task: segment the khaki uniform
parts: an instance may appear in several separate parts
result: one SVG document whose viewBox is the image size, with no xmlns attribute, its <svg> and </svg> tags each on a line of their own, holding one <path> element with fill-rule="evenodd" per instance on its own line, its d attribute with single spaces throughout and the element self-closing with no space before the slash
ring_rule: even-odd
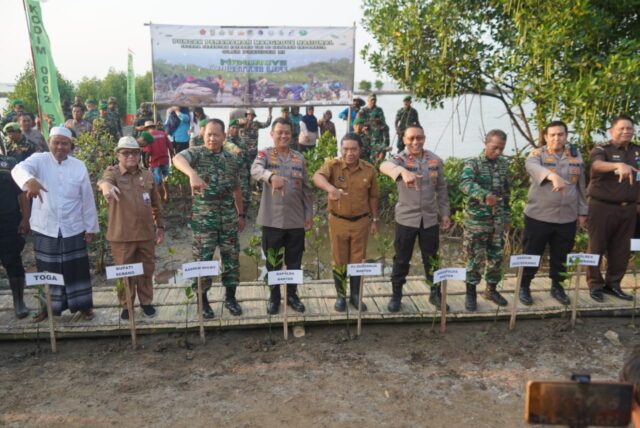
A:
<svg viewBox="0 0 640 428">
<path fill-rule="evenodd" d="M 120 192 L 118 196 L 119 200 L 109 203 L 109 222 L 106 238 L 110 243 L 113 260 L 116 265 L 142 262 L 143 266 L 143 275 L 139 277 L 132 277 L 125 280 L 125 284 L 130 288 L 133 302 L 137 291 L 140 305 L 151 305 L 153 298 L 153 274 L 155 266 L 155 241 L 156 235 L 154 225 L 158 228 L 164 228 L 163 211 L 160 196 L 152 175 L 148 170 L 139 169 L 133 173 L 118 165 L 107 168 L 100 182 L 107 182 L 117 187 Z M 126 295 L 122 291 L 117 294 L 121 304 L 126 305 Z"/>
<path fill-rule="evenodd" d="M 369 163 L 360 159 L 356 170 L 350 170 L 343 159 L 334 159 L 326 162 L 318 171 L 332 185 L 343 192 L 339 201 L 328 200 L 329 214 L 329 229 L 334 265 L 337 266 L 352 263 L 361 263 L 365 259 L 367 240 L 369 233 L 370 198 L 378 198 L 378 187 L 376 169 Z"/>
</svg>

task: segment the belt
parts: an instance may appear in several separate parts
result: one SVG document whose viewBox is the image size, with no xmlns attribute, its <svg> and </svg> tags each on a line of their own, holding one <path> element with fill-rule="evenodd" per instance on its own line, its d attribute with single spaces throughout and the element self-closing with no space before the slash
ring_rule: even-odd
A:
<svg viewBox="0 0 640 428">
<path fill-rule="evenodd" d="M 633 204 L 637 203 L 635 202 L 616 202 L 606 201 L 593 198 L 597 201 L 606 204 L 611 205 L 624 207 Z"/>
<path fill-rule="evenodd" d="M 367 213 L 360 215 L 352 217 L 348 217 L 339 215 L 333 212 L 330 214 L 337 218 L 353 222 L 365 217 L 369 215 L 369 213 Z"/>
</svg>

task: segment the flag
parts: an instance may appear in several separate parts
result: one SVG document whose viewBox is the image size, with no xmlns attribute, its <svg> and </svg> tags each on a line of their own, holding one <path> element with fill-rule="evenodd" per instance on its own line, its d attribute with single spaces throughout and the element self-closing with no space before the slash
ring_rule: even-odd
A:
<svg viewBox="0 0 640 428">
<path fill-rule="evenodd" d="M 135 121 L 136 111 L 135 77 L 133 67 L 133 53 L 130 49 L 128 52 L 128 63 L 127 86 L 127 94 L 126 113 L 126 117 L 125 121 L 126 125 L 133 125 Z"/>
<path fill-rule="evenodd" d="M 28 29 L 30 38 L 35 74 L 37 100 L 40 114 L 43 119 L 49 117 L 55 126 L 64 124 L 64 116 L 62 110 L 57 79 L 57 70 L 53 61 L 49 39 L 44 27 L 39 0 L 24 0 L 25 11 L 27 18 Z M 47 120 L 42 120 L 42 130 L 45 138 L 48 138 L 49 128 Z"/>
</svg>

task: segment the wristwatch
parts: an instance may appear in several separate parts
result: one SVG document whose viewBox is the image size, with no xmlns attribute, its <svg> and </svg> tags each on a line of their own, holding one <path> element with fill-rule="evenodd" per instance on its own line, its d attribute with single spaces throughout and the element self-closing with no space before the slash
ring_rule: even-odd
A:
<svg viewBox="0 0 640 428">
<path fill-rule="evenodd" d="M 370 219 L 374 222 L 378 222 L 379 220 L 379 218 L 377 217 L 373 217 Z"/>
</svg>

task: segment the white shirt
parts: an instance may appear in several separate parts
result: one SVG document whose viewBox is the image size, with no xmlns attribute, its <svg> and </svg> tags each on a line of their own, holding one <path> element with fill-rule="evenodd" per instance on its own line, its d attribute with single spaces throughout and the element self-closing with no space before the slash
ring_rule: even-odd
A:
<svg viewBox="0 0 640 428">
<path fill-rule="evenodd" d="M 41 191 L 42 203 L 38 197 L 33 199 L 30 224 L 32 230 L 50 237 L 58 237 L 60 233 L 65 238 L 77 235 L 83 232 L 94 233 L 99 231 L 97 215 L 93 192 L 88 172 L 83 162 L 71 156 L 59 163 L 51 152 L 34 154 L 14 167 L 11 173 L 14 180 L 22 190 L 26 190 L 25 182 L 34 178 L 38 180 L 47 191 Z"/>
</svg>

